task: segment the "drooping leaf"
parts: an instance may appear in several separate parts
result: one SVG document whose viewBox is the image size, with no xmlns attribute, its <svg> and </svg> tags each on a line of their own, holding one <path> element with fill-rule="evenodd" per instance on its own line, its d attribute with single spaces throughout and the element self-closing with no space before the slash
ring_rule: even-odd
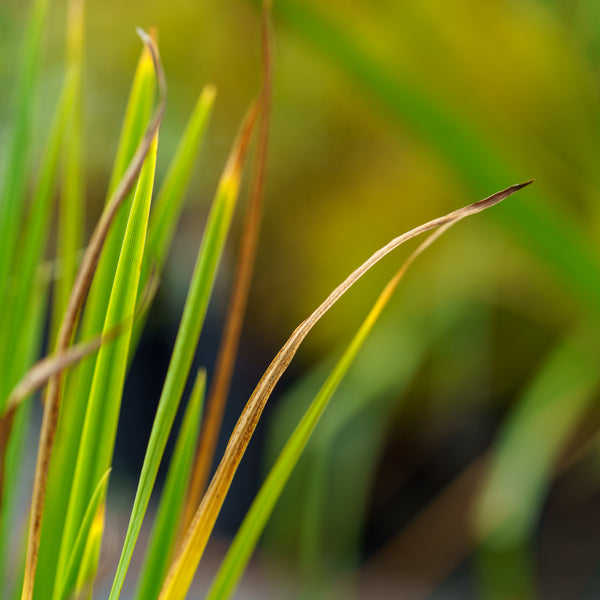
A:
<svg viewBox="0 0 600 600">
<path fill-rule="evenodd" d="M 308 442 L 323 413 L 340 384 L 410 265 L 428 246 L 445 232 L 453 223 L 451 222 L 433 233 L 413 252 L 405 263 L 383 290 L 356 334 L 337 363 L 287 442 L 253 502 L 228 551 L 208 593 L 207 600 L 224 600 L 230 597 L 243 573 L 262 532 L 284 487 Z"/>
<path fill-rule="evenodd" d="M 87 545 L 94 519 L 96 519 L 101 504 L 104 500 L 109 480 L 110 470 L 109 468 L 98 484 L 93 494 L 76 537 L 64 576 L 63 580 L 57 580 L 56 591 L 53 597 L 60 600 L 67 599 L 76 586 L 78 575 L 78 566 L 81 565 L 86 545 Z"/>
<path fill-rule="evenodd" d="M 52 308 L 51 344 L 55 339 L 65 309 L 77 270 L 77 253 L 83 243 L 83 226 L 85 201 L 84 188 L 84 167 L 82 142 L 83 128 L 83 51 L 85 33 L 84 0 L 69 0 L 67 14 L 66 37 L 66 93 L 71 97 L 66 101 L 71 104 L 63 140 L 61 189 L 57 225 L 57 255 L 61 262 L 61 276 L 55 284 Z"/>
<path fill-rule="evenodd" d="M 159 600 L 184 600 L 229 487 L 268 399 L 278 381 L 287 368 L 305 337 L 326 312 L 372 267 L 384 257 L 403 243 L 429 230 L 455 222 L 493 206 L 531 182 L 510 187 L 485 199 L 422 225 L 392 240 L 377 251 L 335 288 L 321 305 L 299 325 L 268 367 L 245 407 L 235 427 L 222 459 L 206 493 L 192 521 L 163 586 Z"/>
</svg>

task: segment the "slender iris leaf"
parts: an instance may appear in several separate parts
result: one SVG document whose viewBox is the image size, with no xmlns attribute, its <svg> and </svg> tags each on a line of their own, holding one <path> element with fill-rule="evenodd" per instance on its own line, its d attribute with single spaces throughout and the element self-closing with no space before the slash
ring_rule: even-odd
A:
<svg viewBox="0 0 600 600">
<path fill-rule="evenodd" d="M 282 451 L 247 514 L 219 570 L 207 596 L 207 600 L 222 600 L 229 597 L 234 591 L 273 509 L 291 473 L 326 407 L 365 341 L 392 294 L 399 280 L 395 278 L 386 288 L 375 304 L 362 325 L 331 373 Z"/>
<path fill-rule="evenodd" d="M 87 402 L 81 400 L 88 398 L 96 360 L 95 356 L 84 360 L 68 379 L 62 405 L 59 425 L 48 480 L 49 491 L 44 511 L 45 515 L 39 554 L 39 569 L 47 575 L 37 580 L 34 592 L 34 600 L 47 600 L 53 592 L 54 579 L 57 569 L 58 554 L 57 549 L 60 545 L 75 467 Z M 135 150 L 142 136 L 150 114 L 154 92 L 155 77 L 151 57 L 145 48 L 138 62 L 134 76 L 110 183 L 109 192 L 115 188 Z M 81 333 L 82 339 L 90 339 L 102 330 L 106 304 L 102 310 L 97 302 L 98 309 L 86 309 Z M 112 280 L 107 277 L 106 288 L 101 295 L 107 302 Z M 124 205 L 121 211 L 126 218 L 128 210 Z M 123 237 L 122 228 L 119 245 Z M 114 278 L 115 262 L 112 273 Z"/>
<path fill-rule="evenodd" d="M 193 167 L 205 135 L 213 107 L 216 94 L 216 90 L 213 85 L 208 85 L 203 90 L 199 97 L 185 129 L 156 198 L 150 220 L 148 235 L 147 251 L 143 265 L 143 273 L 148 274 L 151 260 L 156 260 L 162 265 L 172 241 L 176 225 L 182 209 L 186 191 L 193 171 Z"/>
<path fill-rule="evenodd" d="M 83 50 L 85 29 L 84 24 L 84 0 L 69 0 L 66 32 L 67 52 L 67 71 L 66 75 L 68 92 L 71 96 L 69 103 L 71 107 L 63 141 L 62 174 L 61 183 L 60 206 L 58 217 L 57 245 L 61 266 L 61 275 L 54 287 L 53 312 L 51 340 L 53 345 L 65 310 L 77 270 L 77 252 L 83 245 L 83 214 L 85 198 L 84 191 L 82 144 L 83 114 Z"/>
<path fill-rule="evenodd" d="M 246 567 L 251 555 L 281 493 L 329 402 L 356 358 L 359 352 L 405 273 L 416 257 L 451 226 L 451 223 L 436 231 L 418 247 L 384 289 L 354 337 L 337 363 L 287 442 L 250 508 L 218 572 L 207 596 L 207 600 L 223 600 L 230 597 Z"/>
<path fill-rule="evenodd" d="M 94 489 L 110 465 L 113 452 L 131 334 L 129 329 L 114 341 L 100 348 L 93 379 L 69 502 L 58 563 L 58 583 L 62 579 L 75 539 Z M 157 141 L 155 137 L 141 172 L 130 213 L 105 320 L 103 332 L 108 333 L 126 319 L 134 316 L 138 289 L 139 277 L 146 235 L 155 172 Z"/>
<path fill-rule="evenodd" d="M 116 600 L 119 596 L 150 497 L 160 462 L 173 422 L 188 374 L 206 313 L 217 270 L 230 226 L 238 194 L 244 161 L 252 131 L 256 120 L 258 108 L 255 104 L 250 111 L 241 129 L 241 133 L 232 150 L 220 181 L 205 229 L 173 352 L 150 437 L 123 549 L 111 591 L 110 600 Z"/>
<path fill-rule="evenodd" d="M 2 303 L 7 291 L 7 281 L 13 265 L 23 209 L 30 142 L 30 132 L 33 114 L 33 101 L 38 77 L 43 31 L 46 19 L 48 0 L 35 0 L 32 6 L 27 28 L 23 41 L 23 62 L 20 69 L 16 97 L 16 114 L 13 120 L 13 128 L 8 153 L 8 160 L 0 191 L 0 303 Z M 3 315 L 0 314 L 0 325 L 4 324 L 2 320 Z"/>
<path fill-rule="evenodd" d="M 146 247 L 140 281 L 140 290 L 145 285 L 153 266 L 157 264 L 160 272 L 163 266 L 174 235 L 176 225 L 180 215 L 195 161 L 204 138 L 214 102 L 216 89 L 208 84 L 201 93 L 168 169 L 166 177 L 157 194 L 151 214 Z M 130 352 L 130 362 L 139 340 L 146 319 L 141 319 L 134 327 Z"/>
<path fill-rule="evenodd" d="M 191 396 L 186 410 L 170 465 L 145 558 L 135 598 L 139 600 L 154 600 L 157 596 L 164 579 L 177 535 L 181 524 L 182 510 L 196 446 L 204 399 L 206 378 L 206 371 L 200 371 L 197 376 Z"/>
<path fill-rule="evenodd" d="M 62 600 L 69 597 L 76 584 L 78 575 L 77 567 L 81 564 L 85 548 L 87 544 L 94 519 L 95 519 L 99 508 L 104 499 L 108 484 L 110 470 L 108 470 L 98 484 L 87 508 L 73 547 L 63 581 L 57 583 L 55 598 Z"/>
</svg>

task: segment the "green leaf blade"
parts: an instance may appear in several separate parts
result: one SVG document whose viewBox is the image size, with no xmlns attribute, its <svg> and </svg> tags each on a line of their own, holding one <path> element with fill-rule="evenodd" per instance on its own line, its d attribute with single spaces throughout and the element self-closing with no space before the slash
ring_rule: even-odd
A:
<svg viewBox="0 0 600 600">
<path fill-rule="evenodd" d="M 104 500 L 109 480 L 110 470 L 108 470 L 98 484 L 93 494 L 89 504 L 86 510 L 71 553 L 65 575 L 64 580 L 58 583 L 56 589 L 55 598 L 62 600 L 67 599 L 75 587 L 77 582 L 78 573 L 77 566 L 81 564 L 93 521 L 103 500 Z"/>
<path fill-rule="evenodd" d="M 36 314 L 31 305 L 35 300 L 34 287 L 41 285 L 35 278 L 39 277 L 38 266 L 42 260 L 51 221 L 50 216 L 53 203 L 53 194 L 56 184 L 61 140 L 66 122 L 71 106 L 68 90 L 65 85 L 55 112 L 40 169 L 40 174 L 34 193 L 29 216 L 23 236 L 16 269 L 15 284 L 7 300 L 6 309 L 2 314 L 4 326 L 0 328 L 0 359 L 6 371 L 0 382 L 0 408 L 4 407 L 9 390 L 24 372 L 22 364 L 18 367 L 20 353 L 14 349 L 14 340 L 20 340 L 23 344 L 23 332 L 28 330 L 27 322 L 34 318 Z"/>
<path fill-rule="evenodd" d="M 239 529 L 207 595 L 207 600 L 223 600 L 230 597 L 242 575 L 279 497 L 325 409 L 356 357 L 400 280 L 396 276 L 386 287 L 336 365 L 286 444 L 262 486 Z"/>
<path fill-rule="evenodd" d="M 239 137 L 235 142 L 217 189 L 204 232 L 170 363 L 159 403 L 138 485 L 123 549 L 111 590 L 110 600 L 116 600 L 120 594 L 154 484 L 160 462 L 192 362 L 195 350 L 205 317 L 217 270 L 226 241 L 238 195 L 243 166 L 251 134 L 257 117 L 258 107 L 254 105 L 245 120 Z"/>
<path fill-rule="evenodd" d="M 15 255 L 23 208 L 26 184 L 27 164 L 30 142 L 30 131 L 33 114 L 33 101 L 39 68 L 43 31 L 46 19 L 48 0 L 34 0 L 24 39 L 24 51 L 16 96 L 16 114 L 14 118 L 14 126 L 9 147 L 7 166 L 0 195 L 0 302 L 5 297 L 7 282 Z"/>
<path fill-rule="evenodd" d="M 160 502 L 138 585 L 138 590 L 134 597 L 138 600 L 154 600 L 158 595 L 167 570 L 169 560 L 181 521 L 181 512 L 184 502 L 198 436 L 203 407 L 206 379 L 206 372 L 200 371 L 196 379 L 184 417 L 178 437 Z"/>
<path fill-rule="evenodd" d="M 60 547 L 78 451 L 86 410 L 86 401 L 89 396 L 96 360 L 95 356 L 84 360 L 68 377 L 62 405 L 59 426 L 49 474 L 49 490 L 44 513 L 44 523 L 51 522 L 52 526 L 43 526 L 39 558 L 39 569 L 48 575 L 36 582 L 34 600 L 45 600 L 52 594 L 54 583 L 52 575 L 57 571 L 58 553 L 56 549 Z M 136 67 L 126 109 L 109 188 L 109 192 L 115 188 L 142 137 L 151 112 L 154 94 L 155 76 L 151 57 L 145 48 Z M 107 241 L 113 245 L 112 259 L 107 262 L 101 258 L 97 271 L 82 320 L 81 335 L 83 339 L 90 339 L 102 331 L 104 319 L 117 262 L 114 256 L 115 248 L 119 251 L 123 238 L 129 203 L 127 199 L 118 216 L 120 231 L 112 230 Z"/>
<path fill-rule="evenodd" d="M 160 273 L 165 262 L 181 212 L 192 172 L 193 166 L 202 144 L 212 112 L 216 93 L 216 89 L 211 85 L 207 85 L 202 91 L 188 122 L 177 149 L 172 159 L 164 180 L 158 192 L 151 214 L 146 248 L 142 265 L 140 284 L 141 291 L 149 278 L 153 265 L 157 265 Z M 132 343 L 130 351 L 130 361 L 139 341 L 146 319 L 141 319 L 134 327 Z"/>
<path fill-rule="evenodd" d="M 64 573 L 67 557 L 75 541 L 75 537 L 95 486 L 110 466 L 116 434 L 116 429 L 124 381 L 131 331 L 129 330 L 107 345 L 102 346 L 98 354 L 83 430 L 64 528 L 58 567 L 60 577 Z M 141 172 L 129 217 L 122 248 L 115 275 L 103 329 L 105 334 L 134 315 L 153 186 L 156 161 L 157 138 L 155 137 Z"/>
</svg>

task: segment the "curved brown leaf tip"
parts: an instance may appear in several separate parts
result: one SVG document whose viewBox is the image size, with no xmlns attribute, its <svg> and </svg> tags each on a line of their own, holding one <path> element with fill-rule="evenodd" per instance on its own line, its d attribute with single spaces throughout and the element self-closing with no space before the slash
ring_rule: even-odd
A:
<svg viewBox="0 0 600 600">
<path fill-rule="evenodd" d="M 492 206 L 502 201 L 511 195 L 520 190 L 532 184 L 536 180 L 532 179 L 523 183 L 516 184 L 509 187 L 490 196 L 471 205 L 473 207 L 487 207 Z"/>
</svg>

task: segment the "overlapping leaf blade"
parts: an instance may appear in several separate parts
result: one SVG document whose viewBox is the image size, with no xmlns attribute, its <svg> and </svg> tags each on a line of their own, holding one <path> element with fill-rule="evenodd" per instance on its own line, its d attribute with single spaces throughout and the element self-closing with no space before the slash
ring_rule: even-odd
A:
<svg viewBox="0 0 600 600">
<path fill-rule="evenodd" d="M 238 194 L 244 161 L 258 112 L 258 105 L 253 105 L 246 118 L 232 150 L 217 189 L 203 236 L 171 360 L 161 395 L 141 474 L 123 549 L 111 591 L 110 600 L 116 600 L 119 596 L 150 497 L 160 462 L 174 419 L 189 371 L 208 305 L 217 270 L 231 222 Z"/>
<path fill-rule="evenodd" d="M 91 388 L 73 482 L 62 539 L 57 572 L 61 575 L 66 568 L 67 560 L 94 489 L 111 464 L 131 334 L 130 330 L 125 332 L 113 342 L 100 348 Z M 158 140 L 156 135 L 141 172 L 129 217 L 104 323 L 104 332 L 109 332 L 126 319 L 133 318 L 137 297 L 140 272 L 147 229 L 155 172 L 157 145 Z"/>
<path fill-rule="evenodd" d="M 85 360 L 68 379 L 61 412 L 56 445 L 50 466 L 48 499 L 45 508 L 45 516 L 39 558 L 40 570 L 47 574 L 36 583 L 35 600 L 44 600 L 52 594 L 58 556 L 56 548 L 60 546 L 62 533 L 86 408 L 86 403 L 81 400 L 88 397 L 96 359 L 95 355 Z M 123 174 L 142 136 L 151 111 L 155 79 L 151 57 L 148 50 L 144 49 L 136 67 L 110 182 L 109 192 L 115 189 L 119 179 Z M 102 330 L 104 312 L 92 309 L 86 310 L 81 336 L 85 339 L 89 339 Z M 103 291 L 102 297 L 107 300 L 112 282 L 105 274 L 108 290 Z M 127 208 L 123 206 L 121 213 L 127 218 Z M 51 527 L 45 523 L 53 523 Z"/>
<path fill-rule="evenodd" d="M 205 371 L 200 371 L 197 376 L 180 429 L 157 512 L 150 540 L 148 544 L 135 598 L 139 600 L 152 600 L 157 597 L 165 575 L 173 548 L 181 523 L 183 506 L 197 440 L 204 400 L 206 377 Z"/>
</svg>

